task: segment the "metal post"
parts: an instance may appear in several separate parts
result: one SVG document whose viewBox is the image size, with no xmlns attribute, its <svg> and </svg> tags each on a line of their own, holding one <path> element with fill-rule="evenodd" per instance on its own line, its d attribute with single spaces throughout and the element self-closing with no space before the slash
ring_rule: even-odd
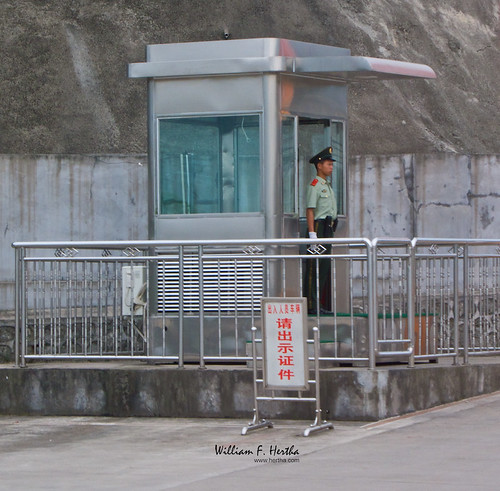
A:
<svg viewBox="0 0 500 491">
<path fill-rule="evenodd" d="M 15 327 L 15 367 L 24 366 L 24 359 L 20 360 L 20 349 L 21 329 L 23 329 L 23 322 L 21 318 L 22 306 L 22 290 L 24 290 L 24 284 L 22 272 L 22 261 L 24 254 L 24 248 L 16 248 L 15 251 L 15 316 L 16 320 Z"/>
<path fill-rule="evenodd" d="M 15 250 L 15 347 L 15 363 L 16 367 L 19 367 L 19 342 L 20 334 L 19 336 L 20 324 L 20 293 L 20 281 L 19 277 L 20 271 L 19 259 L 20 253 L 18 247 Z"/>
<path fill-rule="evenodd" d="M 408 333 L 410 341 L 410 346 L 409 367 L 412 368 L 415 366 L 415 293 L 415 249 L 412 243 L 409 246 L 409 255 L 407 275 L 407 287 L 408 291 L 407 302 L 408 303 L 407 310 L 407 319 Z"/>
<path fill-rule="evenodd" d="M 253 378 L 254 406 L 253 413 L 254 411 L 253 420 L 248 425 L 242 428 L 241 434 L 244 435 L 251 431 L 266 427 L 273 428 L 273 422 L 265 420 L 260 420 L 258 406 L 257 392 L 258 390 L 257 386 L 258 380 L 257 378 L 258 374 L 257 366 L 256 333 L 257 329 L 254 325 L 251 329 L 252 343 Z"/>
<path fill-rule="evenodd" d="M 253 424 L 256 424 L 259 420 L 259 416 L 257 396 L 257 362 L 256 339 L 256 333 L 257 329 L 254 325 L 251 329 L 252 345 L 253 370 L 253 381 L 254 403 L 254 415 Z"/>
<path fill-rule="evenodd" d="M 376 267 L 376 245 L 368 244 L 367 247 L 367 268 L 369 277 L 368 282 L 368 332 L 369 340 L 368 347 L 369 369 L 375 369 L 376 365 L 376 351 L 375 347 L 376 339 L 377 313 L 376 286 L 377 282 L 376 275 L 377 274 Z"/>
<path fill-rule="evenodd" d="M 262 117 L 263 121 L 264 135 L 263 147 L 264 177 L 266 184 L 264 198 L 266 210 L 265 219 L 266 238 L 275 238 L 280 236 L 281 228 L 281 223 L 280 218 L 282 211 L 281 195 L 282 185 L 281 173 L 276 172 L 276 164 L 280 162 L 281 154 L 281 148 L 279 144 L 281 137 L 280 133 L 281 129 L 280 112 L 280 94 L 278 76 L 275 74 L 263 74 L 262 82 L 265 110 Z"/>
<path fill-rule="evenodd" d="M 184 257 L 183 250 L 184 252 L 183 246 L 179 246 L 179 341 L 178 364 L 179 368 L 183 368 L 184 364 L 183 332 L 184 307 L 183 296 L 184 287 L 183 286 L 183 267 L 184 263 L 183 259 Z"/>
<path fill-rule="evenodd" d="M 454 365 L 458 365 L 459 361 L 459 283 L 459 247 L 456 243 L 454 247 L 454 311 L 453 316 L 454 314 L 454 350 L 455 354 L 453 358 L 454 362 L 453 361 Z"/>
<path fill-rule="evenodd" d="M 280 101 L 280 93 L 278 75 L 271 73 L 265 73 L 262 78 L 264 102 L 265 109 L 262 116 L 262 122 L 264 131 L 263 135 L 262 162 L 264 162 L 263 172 L 266 185 L 264 189 L 265 217 L 265 238 L 276 238 L 281 236 L 281 226 L 282 204 L 281 200 L 282 186 L 281 172 L 276 172 L 277 165 L 281 160 L 281 148 L 279 144 L 281 138 Z M 267 263 L 268 275 L 268 283 L 267 296 L 282 296 L 280 281 L 280 264 L 278 260 L 269 259 Z M 267 246 L 264 252 L 268 255 L 281 255 L 281 245 L 274 244 Z"/>
<path fill-rule="evenodd" d="M 203 246 L 200 245 L 198 248 L 199 270 L 199 304 L 200 326 L 199 340 L 200 344 L 200 368 L 205 368 L 204 351 L 204 300 L 203 265 Z"/>
<path fill-rule="evenodd" d="M 148 117 L 147 121 L 148 131 L 148 239 L 156 239 L 156 222 L 154 214 L 157 204 L 159 205 L 158 196 L 156 192 L 156 167 L 158 157 L 156 153 L 156 143 L 157 127 L 158 123 L 154 109 L 155 87 L 155 83 L 153 79 L 149 79 L 147 84 L 148 90 L 147 111 Z"/>
<path fill-rule="evenodd" d="M 304 430 L 303 436 L 308 437 L 311 433 L 327 429 L 334 429 L 333 424 L 322 419 L 322 415 L 320 399 L 320 383 L 319 360 L 319 327 L 313 327 L 313 339 L 314 361 L 315 398 L 316 403 L 315 414 L 315 419 L 309 428 Z"/>
<path fill-rule="evenodd" d="M 20 303 L 21 325 L 20 324 L 21 331 L 20 348 L 21 346 L 20 361 L 20 367 L 25 367 L 26 365 L 25 357 L 26 353 L 26 309 L 26 287 L 25 264 L 25 248 L 22 248 L 20 258 L 20 276 L 21 280 L 20 287 Z"/>
<path fill-rule="evenodd" d="M 470 329 L 469 322 L 469 307 L 468 303 L 469 295 L 469 256 L 468 245 L 464 243 L 464 250 L 463 259 L 464 263 L 463 270 L 463 283 L 464 293 L 463 297 L 464 305 L 464 330 L 463 347 L 464 351 L 463 356 L 463 363 L 468 365 L 469 361 L 469 333 Z"/>
<path fill-rule="evenodd" d="M 321 415 L 320 392 L 320 386 L 319 379 L 320 375 L 319 370 L 319 331 L 318 327 L 313 327 L 314 353 L 314 369 L 315 377 L 316 409 L 316 417 L 315 424 L 317 425 L 321 420 Z"/>
<path fill-rule="evenodd" d="M 315 262 L 315 266 L 316 270 L 315 275 L 315 286 L 314 286 L 316 293 L 315 297 L 316 299 L 316 305 L 315 305 L 317 321 L 319 323 L 320 314 L 321 306 L 320 300 L 321 296 L 320 285 L 320 264 L 319 266 L 320 258 L 319 260 L 316 256 Z"/>
</svg>

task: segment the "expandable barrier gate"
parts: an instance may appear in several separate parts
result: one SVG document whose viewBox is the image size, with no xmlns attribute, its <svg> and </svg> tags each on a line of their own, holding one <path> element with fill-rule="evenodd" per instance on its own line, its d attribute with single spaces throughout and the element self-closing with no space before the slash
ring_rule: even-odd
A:
<svg viewBox="0 0 500 491">
<path fill-rule="evenodd" d="M 259 411 L 259 401 L 269 401 L 314 402 L 316 406 L 315 411 L 315 419 L 309 428 L 305 429 L 303 435 L 308 437 L 311 433 L 327 429 L 333 429 L 333 424 L 323 420 L 320 402 L 319 353 L 319 331 L 317 327 L 313 328 L 314 339 L 307 340 L 307 298 L 263 298 L 262 303 L 262 339 L 256 339 L 257 327 L 252 327 L 252 353 L 254 404 L 254 420 L 242 429 L 242 436 L 254 430 L 266 427 L 273 428 L 273 422 L 260 418 Z M 314 396 L 304 397 L 303 393 L 308 391 L 310 384 L 315 386 Z M 279 395 L 279 391 L 297 391 L 296 397 Z M 263 343 L 262 357 L 257 355 L 257 343 Z M 309 378 L 309 361 L 313 361 L 313 379 Z M 313 343 L 313 357 L 308 356 L 308 343 Z M 263 376 L 258 376 L 258 371 L 262 372 Z"/>
</svg>

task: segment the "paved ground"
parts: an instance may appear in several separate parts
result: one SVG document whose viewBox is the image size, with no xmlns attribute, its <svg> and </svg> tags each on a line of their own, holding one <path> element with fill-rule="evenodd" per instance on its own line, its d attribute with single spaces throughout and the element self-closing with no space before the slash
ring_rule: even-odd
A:
<svg viewBox="0 0 500 491">
<path fill-rule="evenodd" d="M 500 478 L 497 467 L 500 453 L 500 392 L 490 395 L 476 398 L 407 416 L 370 424 L 336 423 L 334 430 L 304 438 L 301 434 L 310 422 L 276 421 L 276 428 L 257 431 L 244 436 L 240 434 L 245 421 L 227 420 L 162 419 L 71 417 L 0 417 L 0 489 L 143 490 L 176 489 L 188 490 L 273 489 L 352 489 L 417 490 L 425 489 L 452 490 L 498 489 Z M 290 455 L 270 455 L 273 447 Z M 224 449 L 225 453 L 217 454 L 216 447 Z"/>
</svg>

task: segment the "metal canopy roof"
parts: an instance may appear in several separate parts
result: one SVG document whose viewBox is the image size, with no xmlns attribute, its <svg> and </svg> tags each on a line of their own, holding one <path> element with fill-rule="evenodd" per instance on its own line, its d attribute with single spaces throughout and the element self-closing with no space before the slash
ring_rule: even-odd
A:
<svg viewBox="0 0 500 491">
<path fill-rule="evenodd" d="M 151 45 L 147 48 L 147 63 L 129 63 L 129 78 L 173 78 L 260 73 L 283 73 L 298 74 L 331 79 L 346 82 L 361 80 L 407 79 L 418 78 L 431 79 L 436 78 L 435 72 L 427 65 L 383 59 L 350 55 L 350 50 L 341 48 L 276 38 L 260 38 L 254 39 Z"/>
</svg>

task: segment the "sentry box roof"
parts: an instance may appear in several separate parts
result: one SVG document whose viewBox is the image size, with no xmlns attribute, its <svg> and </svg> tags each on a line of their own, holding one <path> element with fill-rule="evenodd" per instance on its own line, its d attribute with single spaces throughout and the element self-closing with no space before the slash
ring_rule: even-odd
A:
<svg viewBox="0 0 500 491">
<path fill-rule="evenodd" d="M 364 80 L 405 79 L 418 78 L 431 79 L 436 78 L 435 72 L 427 65 L 361 56 L 351 56 L 349 49 L 276 38 L 259 38 L 251 39 L 151 45 L 147 46 L 147 62 L 129 64 L 129 78 L 176 78 L 259 73 L 284 73 L 313 76 L 330 79 L 340 82 L 360 81 Z"/>
</svg>

